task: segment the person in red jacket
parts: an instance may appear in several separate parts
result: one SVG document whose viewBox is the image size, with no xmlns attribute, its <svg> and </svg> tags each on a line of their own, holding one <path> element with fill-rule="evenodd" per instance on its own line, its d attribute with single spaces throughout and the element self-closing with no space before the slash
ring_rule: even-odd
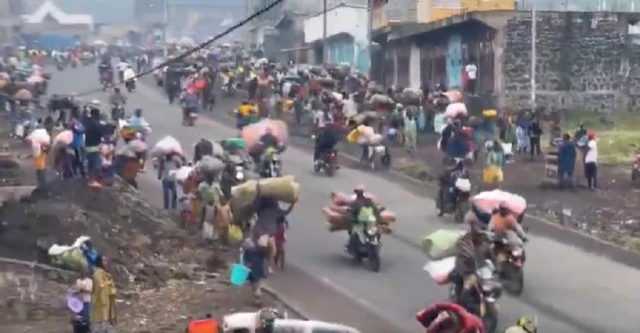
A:
<svg viewBox="0 0 640 333">
<path fill-rule="evenodd" d="M 484 333 L 485 331 L 481 319 L 470 313 L 461 306 L 454 303 L 437 303 L 426 308 L 417 313 L 416 318 L 421 325 L 426 328 L 426 333 Z"/>
</svg>

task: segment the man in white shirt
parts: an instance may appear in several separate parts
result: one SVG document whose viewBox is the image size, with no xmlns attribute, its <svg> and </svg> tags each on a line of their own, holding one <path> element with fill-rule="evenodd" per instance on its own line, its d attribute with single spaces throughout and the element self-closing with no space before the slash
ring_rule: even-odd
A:
<svg viewBox="0 0 640 333">
<path fill-rule="evenodd" d="M 120 80 L 121 83 L 124 82 L 124 72 L 128 67 L 129 69 L 129 64 L 123 59 L 121 59 L 119 63 L 116 66 L 116 68 L 118 72 L 118 76 Z"/>
<path fill-rule="evenodd" d="M 90 319 L 91 309 L 91 296 L 93 289 L 93 282 L 91 278 L 88 273 L 84 273 L 82 277 L 76 280 L 75 290 L 79 295 L 82 299 L 83 303 L 83 310 L 78 314 L 88 321 Z"/>
<path fill-rule="evenodd" d="M 476 89 L 477 71 L 478 71 L 477 67 L 474 63 L 472 59 L 465 67 L 465 71 L 467 76 L 467 89 L 466 89 L 471 95 L 475 95 L 476 93 Z"/>
<path fill-rule="evenodd" d="M 589 131 L 587 135 L 588 139 L 585 149 L 586 149 L 584 164 L 584 173 L 587 180 L 587 184 L 589 188 L 593 189 L 597 188 L 597 165 L 598 153 L 596 137 L 595 132 Z"/>
</svg>

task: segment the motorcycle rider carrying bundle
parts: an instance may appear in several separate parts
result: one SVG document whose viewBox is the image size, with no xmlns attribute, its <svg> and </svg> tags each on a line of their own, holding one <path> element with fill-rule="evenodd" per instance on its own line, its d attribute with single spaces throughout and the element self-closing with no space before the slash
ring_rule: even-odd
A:
<svg viewBox="0 0 640 333">
<path fill-rule="evenodd" d="M 127 102 L 127 98 L 123 95 L 118 87 L 114 87 L 113 91 L 110 95 L 108 101 L 109 99 L 109 103 L 112 107 L 112 118 L 115 122 L 119 118 L 124 116 L 124 112 L 123 111 L 121 115 L 115 114 L 119 107 L 123 107 L 126 103 Z"/>
<path fill-rule="evenodd" d="M 314 164 L 318 164 L 324 156 L 333 152 L 339 140 L 337 135 L 331 130 L 325 127 L 320 130 L 318 134 L 315 138 L 314 149 Z"/>
<path fill-rule="evenodd" d="M 352 243 L 353 227 L 360 227 L 365 228 L 372 218 L 375 219 L 376 222 L 380 220 L 380 212 L 376 204 L 370 197 L 366 195 L 363 184 L 354 189 L 354 198 L 351 202 L 349 208 L 351 215 L 351 220 L 352 224 L 348 232 L 348 240 L 345 249 L 349 251 L 353 245 Z"/>
<path fill-rule="evenodd" d="M 197 114 L 200 106 L 200 99 L 197 94 L 194 90 L 188 89 L 185 93 L 182 99 L 183 105 L 183 122 L 186 122 L 192 113 Z"/>
<path fill-rule="evenodd" d="M 121 57 L 119 62 L 116 66 L 116 68 L 118 72 L 118 76 L 120 83 L 124 83 L 125 79 L 124 78 L 124 73 L 127 68 L 129 68 L 129 65 L 124 58 L 125 57 Z"/>
<path fill-rule="evenodd" d="M 268 155 L 273 153 L 275 151 L 279 152 L 283 148 L 279 141 L 278 137 L 273 133 L 273 129 L 270 127 L 266 127 L 265 132 L 259 139 L 260 146 L 258 150 L 253 154 L 254 159 L 259 169 L 259 173 L 261 177 L 267 175 L 263 175 L 264 171 L 267 166 L 265 165 L 268 160 Z"/>
<path fill-rule="evenodd" d="M 440 205 L 439 209 L 438 216 L 443 216 L 446 205 L 455 205 L 457 196 L 456 193 L 456 181 L 461 178 L 469 178 L 464 167 L 464 159 L 453 159 L 451 164 L 445 167 L 439 178 L 439 188 L 438 192 Z"/>
<path fill-rule="evenodd" d="M 454 269 L 450 276 L 450 280 L 456 285 L 457 303 L 471 312 L 476 314 L 480 313 L 479 309 L 474 309 L 475 305 L 473 298 L 473 290 L 477 284 L 476 270 L 479 263 L 491 257 L 490 245 L 487 241 L 483 226 L 479 222 L 470 223 L 470 229 L 455 243 L 455 250 L 456 256 Z"/>
</svg>

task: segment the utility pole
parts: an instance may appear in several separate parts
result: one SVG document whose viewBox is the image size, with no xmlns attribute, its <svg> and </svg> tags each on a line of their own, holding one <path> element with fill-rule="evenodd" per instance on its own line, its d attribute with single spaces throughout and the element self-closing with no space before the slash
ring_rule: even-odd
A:
<svg viewBox="0 0 640 333">
<path fill-rule="evenodd" d="M 532 0 L 531 17 L 532 22 L 531 25 L 531 65 L 530 63 L 531 71 L 530 75 L 531 93 L 531 97 L 530 95 L 531 103 L 531 110 L 534 115 L 536 111 L 536 53 L 537 25 L 537 19 L 536 0 Z"/>
<path fill-rule="evenodd" d="M 373 33 L 373 23 L 374 19 L 375 1 L 373 0 L 368 0 L 369 19 L 367 32 L 368 40 L 367 51 L 369 55 L 369 72 L 368 74 L 370 79 L 373 79 L 372 67 L 371 65 L 374 54 L 373 53 L 373 39 L 372 41 Z"/>
<path fill-rule="evenodd" d="M 168 17 L 168 9 L 169 11 L 168 4 L 168 0 L 163 0 L 163 24 L 162 35 L 164 46 L 164 56 L 166 60 L 168 58 L 167 37 Z"/>
<path fill-rule="evenodd" d="M 328 37 L 328 19 L 327 15 L 328 9 L 328 0 L 323 0 L 323 58 L 322 60 L 323 64 L 328 63 L 329 61 L 329 44 L 327 39 Z"/>
</svg>

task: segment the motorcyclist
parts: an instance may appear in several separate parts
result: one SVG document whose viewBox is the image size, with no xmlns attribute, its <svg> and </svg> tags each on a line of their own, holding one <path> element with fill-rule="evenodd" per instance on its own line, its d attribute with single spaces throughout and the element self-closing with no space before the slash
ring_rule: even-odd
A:
<svg viewBox="0 0 640 333">
<path fill-rule="evenodd" d="M 373 219 L 375 223 L 380 220 L 380 213 L 377 206 L 371 197 L 367 196 L 363 185 L 360 185 L 354 189 L 354 197 L 350 204 L 349 209 L 351 213 L 351 218 L 350 220 L 352 224 L 348 231 L 349 237 L 346 248 L 350 250 L 351 241 L 354 227 L 366 227 Z"/>
<path fill-rule="evenodd" d="M 183 106 L 183 119 L 187 119 L 191 113 L 197 113 L 200 106 L 200 99 L 195 91 L 191 89 L 187 89 L 187 90 L 183 96 L 182 100 Z"/>
<path fill-rule="evenodd" d="M 480 333 L 484 331 L 482 320 L 476 316 L 470 313 L 460 305 L 453 303 L 437 303 L 426 308 L 417 313 L 416 320 L 426 329 L 426 333 Z"/>
<path fill-rule="evenodd" d="M 333 131 L 328 129 L 325 127 L 320 130 L 318 134 L 315 138 L 314 151 L 314 164 L 318 164 L 323 156 L 323 155 L 330 154 L 334 149 L 339 140 L 337 136 Z"/>
<path fill-rule="evenodd" d="M 257 156 L 256 164 L 260 166 L 259 172 L 262 174 L 262 172 L 267 166 L 266 164 L 267 160 L 266 156 L 274 151 L 280 151 L 282 147 L 278 138 L 274 133 L 272 128 L 268 126 L 265 130 L 265 132 L 259 139 L 260 147 L 258 151 L 254 156 L 254 160 Z"/>
<path fill-rule="evenodd" d="M 127 100 L 126 96 L 123 95 L 118 87 L 114 87 L 113 91 L 110 95 L 108 99 L 110 104 L 114 106 L 121 106 L 126 104 Z"/>
<path fill-rule="evenodd" d="M 534 317 L 522 317 L 518 320 L 517 324 L 506 329 L 505 333 L 537 333 L 537 319 Z"/>
<path fill-rule="evenodd" d="M 128 67 L 124 70 L 123 75 L 123 77 L 125 84 L 132 85 L 135 89 L 136 74 L 133 68 L 129 65 L 127 65 Z"/>
<path fill-rule="evenodd" d="M 118 72 L 118 76 L 121 83 L 125 82 L 124 77 L 124 73 L 127 68 L 129 68 L 129 65 L 124 58 L 125 57 L 121 57 L 119 62 L 116 66 L 116 68 Z"/>
<path fill-rule="evenodd" d="M 464 167 L 464 159 L 452 159 L 450 165 L 446 166 L 445 167 L 439 179 L 439 190 L 438 194 L 440 199 L 440 204 L 438 216 L 442 216 L 444 213 L 444 207 L 449 204 L 455 204 L 456 196 L 456 190 L 455 185 L 457 180 L 461 178 L 468 177 L 467 173 Z"/>
<path fill-rule="evenodd" d="M 491 257 L 490 245 L 487 241 L 485 225 L 477 221 L 470 223 L 470 229 L 456 242 L 455 247 L 456 258 L 454 270 L 450 275 L 450 279 L 455 285 L 457 290 L 456 293 L 458 297 L 457 303 L 474 313 L 480 312 L 474 311 L 475 303 L 473 299 L 472 289 L 476 286 L 477 280 L 475 273 L 477 268 L 477 264 Z"/>
</svg>

